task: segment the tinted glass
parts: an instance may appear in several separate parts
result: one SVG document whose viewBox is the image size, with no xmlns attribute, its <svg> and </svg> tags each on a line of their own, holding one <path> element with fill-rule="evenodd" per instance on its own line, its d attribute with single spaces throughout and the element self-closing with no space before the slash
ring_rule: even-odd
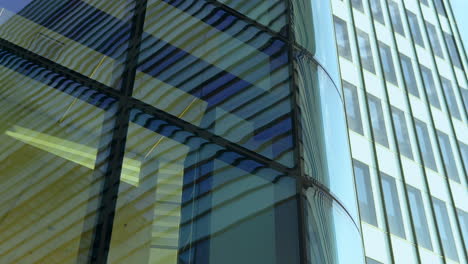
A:
<svg viewBox="0 0 468 264">
<path fill-rule="evenodd" d="M 386 128 L 385 121 L 383 114 L 381 103 L 380 99 L 370 94 L 368 94 L 368 102 L 370 111 L 370 115 L 373 133 L 375 141 L 387 147 L 389 146 L 388 143 Z"/>
<path fill-rule="evenodd" d="M 122 174 L 118 194 L 109 255 L 109 263 L 228 263 L 298 263 L 297 245 L 298 241 L 297 226 L 294 220 L 297 216 L 295 195 L 296 185 L 294 178 L 287 177 L 239 154 L 227 150 L 167 122 L 135 110 L 131 115 Z"/>
<path fill-rule="evenodd" d="M 460 88 L 460 89 L 464 103 L 464 107 L 467 114 L 468 112 L 468 89 L 461 87 Z"/>
<path fill-rule="evenodd" d="M 457 212 L 460 225 L 462 233 L 463 238 L 465 243 L 465 248 L 468 248 L 468 213 L 460 209 L 457 209 Z"/>
<path fill-rule="evenodd" d="M 460 182 L 458 173 L 453 153 L 454 153 L 448 136 L 444 133 L 440 131 L 437 131 L 437 133 L 444 163 L 446 169 L 447 175 L 449 178 L 455 181 Z"/>
<path fill-rule="evenodd" d="M 468 145 L 467 145 L 460 141 L 458 141 L 462 158 L 465 170 L 465 173 L 468 174 Z"/>
<path fill-rule="evenodd" d="M 446 13 L 444 5 L 442 1 L 443 0 L 434 0 L 434 4 L 436 9 L 438 13 L 439 14 L 445 16 L 446 16 Z"/>
<path fill-rule="evenodd" d="M 439 77 L 441 78 L 442 86 L 446 101 L 451 115 L 456 118 L 461 119 L 460 111 L 459 110 L 455 96 L 453 88 L 452 83 L 451 81 L 443 77 Z"/>
<path fill-rule="evenodd" d="M 425 22 L 427 31 L 429 36 L 430 44 L 436 56 L 441 57 L 439 58 L 444 58 L 443 53 L 439 40 L 436 29 L 432 24 L 426 21 Z"/>
<path fill-rule="evenodd" d="M 455 41 L 452 35 L 445 32 L 443 32 L 445 41 L 446 44 L 453 64 L 454 65 L 459 68 L 462 68 L 462 66 L 460 58 Z"/>
<path fill-rule="evenodd" d="M 385 174 L 381 172 L 380 174 L 381 176 L 386 213 L 387 219 L 391 233 L 400 237 L 405 238 L 405 233 L 402 216 L 401 209 L 396 186 L 395 179 L 392 177 Z"/>
<path fill-rule="evenodd" d="M 420 2 L 427 6 L 429 5 L 427 1 L 428 0 L 419 0 Z"/>
<path fill-rule="evenodd" d="M 383 24 L 385 24 L 382 8 L 380 0 L 370 0 L 370 6 L 372 13 L 374 19 Z"/>
<path fill-rule="evenodd" d="M 350 60 L 352 60 L 351 49 L 350 50 L 349 38 L 348 34 L 347 25 L 345 21 L 335 16 L 334 15 L 335 32 L 339 55 Z"/>
<path fill-rule="evenodd" d="M 408 134 L 408 130 L 405 116 L 404 112 L 397 108 L 393 107 L 392 108 L 392 117 L 394 124 L 395 132 L 396 134 L 399 151 L 402 155 L 408 158 L 413 159 L 412 149 L 411 146 L 410 139 Z"/>
<path fill-rule="evenodd" d="M 366 264 L 382 264 L 382 263 L 370 258 L 366 257 Z"/>
<path fill-rule="evenodd" d="M 388 3 L 388 5 L 391 17 L 390 17 L 392 22 L 393 28 L 393 30 L 403 36 L 405 35 L 401 17 L 399 8 L 398 3 L 395 2 L 391 0 Z"/>
<path fill-rule="evenodd" d="M 434 170 L 437 171 L 437 167 L 434 156 L 432 146 L 430 140 L 429 135 L 426 124 L 420 120 L 414 119 L 419 144 L 421 153 L 422 153 L 424 164 L 425 166 Z"/>
<path fill-rule="evenodd" d="M 420 45 L 421 47 L 425 47 L 418 21 L 417 16 L 413 13 L 407 10 L 407 16 L 409 23 L 412 36 L 416 44 Z"/>
<path fill-rule="evenodd" d="M 405 82 L 406 88 L 409 92 L 411 94 L 419 98 L 419 93 L 417 83 L 415 77 L 413 65 L 411 59 L 403 54 L 400 53 L 400 59 L 404 76 L 404 80 Z"/>
<path fill-rule="evenodd" d="M 353 8 L 357 8 L 355 9 L 362 11 L 360 12 L 364 12 L 364 10 L 362 0 L 351 0 L 351 4 Z"/>
<path fill-rule="evenodd" d="M 363 68 L 375 74 L 375 70 L 372 52 L 371 48 L 368 34 L 358 29 L 356 29 L 358 42 L 360 57 L 361 63 Z"/>
<path fill-rule="evenodd" d="M 423 200 L 422 199 L 421 192 L 417 189 L 411 186 L 407 185 L 408 197 L 411 211 L 412 219 L 414 226 L 418 245 L 430 250 L 432 250 L 432 244 L 428 226 L 428 224 L 424 208 Z"/>
<path fill-rule="evenodd" d="M 363 163 L 356 160 L 353 160 L 355 178 L 359 204 L 359 209 L 361 220 L 373 225 L 378 226 L 375 210 L 374 200 L 373 196 L 372 187 L 369 171 L 369 167 Z"/>
<path fill-rule="evenodd" d="M 395 85 L 398 85 L 397 79 L 393 62 L 393 59 L 391 50 L 389 46 L 380 41 L 379 41 L 378 45 L 384 71 L 386 81 L 387 81 Z"/>
<path fill-rule="evenodd" d="M 431 105 L 440 109 L 440 104 L 437 93 L 436 89 L 432 72 L 430 69 L 422 65 L 420 65 L 420 67 L 423 79 L 424 87 L 426 91 L 428 99 Z"/>
<path fill-rule="evenodd" d="M 348 127 L 359 134 L 363 135 L 363 130 L 360 109 L 358 97 L 357 88 L 349 82 L 343 81 L 343 87 L 345 99 L 346 111 Z"/>
<path fill-rule="evenodd" d="M 432 197 L 432 200 L 434 208 L 437 225 L 441 241 L 445 256 L 453 260 L 458 261 L 458 257 L 457 250 L 454 239 L 451 226 L 448 215 L 446 206 L 444 202 L 436 198 Z"/>
</svg>

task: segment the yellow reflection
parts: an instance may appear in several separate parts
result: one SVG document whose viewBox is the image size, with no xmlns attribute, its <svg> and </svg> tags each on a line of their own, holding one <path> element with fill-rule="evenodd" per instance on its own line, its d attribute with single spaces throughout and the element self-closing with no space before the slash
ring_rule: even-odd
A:
<svg viewBox="0 0 468 264">
<path fill-rule="evenodd" d="M 58 156 L 90 169 L 94 169 L 97 155 L 97 149 L 92 147 L 77 143 L 57 137 L 46 134 L 15 125 L 12 130 L 5 131 L 5 134 L 11 137 L 30 145 Z M 135 186 L 139 186 L 139 178 L 141 162 L 137 160 L 126 158 L 124 158 L 123 166 L 121 175 L 121 179 L 126 182 Z"/>
</svg>

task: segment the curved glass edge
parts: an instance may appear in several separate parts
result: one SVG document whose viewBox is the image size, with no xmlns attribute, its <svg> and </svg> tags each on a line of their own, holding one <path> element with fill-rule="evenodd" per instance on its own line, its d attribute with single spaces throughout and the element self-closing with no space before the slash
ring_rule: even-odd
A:
<svg viewBox="0 0 468 264">
<path fill-rule="evenodd" d="M 313 0 L 297 0 L 295 1 L 291 1 L 293 13 L 292 15 L 294 36 L 295 42 L 310 52 L 324 68 L 331 77 L 335 84 L 340 84 L 340 77 L 334 32 L 331 7 L 330 1 L 326 0 L 317 1 Z M 342 97 L 342 93 L 339 89 L 340 96 Z"/>
<path fill-rule="evenodd" d="M 294 69 L 301 113 L 302 140 L 303 150 L 302 157 L 304 161 L 306 175 L 315 179 L 329 188 L 330 192 L 339 199 L 356 222 L 359 222 L 353 173 L 345 117 L 344 106 L 336 89 L 331 80 L 321 67 L 317 65 L 308 57 L 296 51 L 295 56 Z"/>
<path fill-rule="evenodd" d="M 353 263 L 354 264 L 364 264 L 364 254 L 360 232 L 349 217 L 337 203 L 325 196 L 321 190 L 312 187 L 306 190 L 304 197 L 305 201 L 304 206 L 305 216 L 308 224 L 306 237 L 308 241 L 308 263 L 335 264 Z"/>
</svg>

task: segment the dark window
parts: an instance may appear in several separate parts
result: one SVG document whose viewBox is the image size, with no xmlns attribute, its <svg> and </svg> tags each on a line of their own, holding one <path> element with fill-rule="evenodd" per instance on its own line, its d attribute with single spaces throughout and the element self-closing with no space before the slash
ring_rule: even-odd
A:
<svg viewBox="0 0 468 264">
<path fill-rule="evenodd" d="M 465 247 L 466 248 L 468 248 L 468 213 L 460 209 L 457 209 L 457 212 L 461 228 L 461 232 L 464 239 Z"/>
<path fill-rule="evenodd" d="M 410 140 L 409 138 L 407 125 L 406 120 L 404 113 L 404 112 L 397 108 L 393 107 L 392 108 L 392 117 L 394 124 L 397 140 L 400 153 L 404 156 L 408 158 L 413 159 L 413 157 Z"/>
<path fill-rule="evenodd" d="M 381 172 L 380 172 L 383 188 L 384 200 L 385 204 L 386 214 L 390 230 L 391 233 L 400 237 L 405 238 L 405 233 L 400 204 L 399 202 L 398 193 L 395 180 L 394 178 Z"/>
<path fill-rule="evenodd" d="M 460 111 L 459 110 L 455 96 L 453 88 L 451 81 L 441 76 L 440 79 L 441 77 L 442 86 L 445 97 L 447 101 L 448 107 L 451 115 L 456 118 L 461 119 Z"/>
<path fill-rule="evenodd" d="M 437 225 L 440 237 L 442 241 L 441 242 L 445 256 L 453 260 L 458 261 L 458 256 L 454 239 L 447 211 L 446 206 L 444 202 L 432 196 L 432 200 L 434 208 Z"/>
<path fill-rule="evenodd" d="M 442 2 L 442 0 L 434 0 L 434 4 L 437 11 L 440 15 L 447 16 L 446 13 L 444 5 Z"/>
<path fill-rule="evenodd" d="M 367 165 L 363 163 L 353 159 L 354 171 L 356 181 L 356 185 L 358 197 L 361 220 L 373 225 L 378 226 L 375 210 L 375 207 L 371 184 L 369 169 Z"/>
<path fill-rule="evenodd" d="M 447 176 L 451 179 L 455 181 L 460 182 L 454 157 L 452 148 L 450 142 L 449 137 L 444 133 L 440 131 L 437 131 L 437 133 L 441 150 L 442 154 L 443 161 L 445 165 Z"/>
<path fill-rule="evenodd" d="M 411 33 L 416 44 L 420 45 L 421 47 L 425 47 L 424 44 L 424 43 L 420 29 L 417 16 L 413 13 L 411 11 L 407 10 L 407 16 L 409 21 Z"/>
<path fill-rule="evenodd" d="M 336 40 L 337 42 L 339 55 L 350 60 L 352 60 L 351 49 L 350 50 L 349 38 L 348 34 L 347 25 L 345 21 L 335 16 L 334 17 L 335 30 L 336 36 Z"/>
<path fill-rule="evenodd" d="M 357 32 L 358 43 L 360 54 L 361 63 L 363 68 L 373 73 L 375 73 L 375 71 L 372 52 L 371 48 L 368 34 L 356 28 Z"/>
<path fill-rule="evenodd" d="M 378 143 L 387 147 L 389 146 L 387 136 L 385 123 L 382 108 L 380 99 L 370 94 L 368 94 L 368 102 L 370 111 L 371 123 L 372 128 L 375 141 Z"/>
<path fill-rule="evenodd" d="M 395 85 L 398 85 L 397 79 L 393 62 L 393 59 L 390 47 L 384 43 L 380 41 L 379 41 L 378 45 L 379 47 L 379 51 L 381 58 L 384 71 L 385 79 L 389 82 Z"/>
<path fill-rule="evenodd" d="M 448 33 L 444 32 L 444 36 L 447 47 L 453 64 L 457 67 L 460 68 L 462 68 L 462 66 L 460 58 L 455 41 L 452 35 Z"/>
<path fill-rule="evenodd" d="M 417 83 L 415 77 L 413 66 L 411 59 L 403 54 L 400 53 L 400 59 L 402 67 L 404 78 L 405 84 L 407 89 L 410 93 L 411 94 L 419 98 L 419 93 Z"/>
<path fill-rule="evenodd" d="M 430 43 L 430 44 L 436 56 L 441 57 L 439 58 L 444 58 L 438 35 L 437 34 L 436 28 L 430 23 L 426 21 L 425 22 L 429 37 Z"/>
<path fill-rule="evenodd" d="M 372 13 L 374 19 L 383 24 L 385 24 L 382 8 L 380 0 L 370 0 L 370 6 Z"/>
<path fill-rule="evenodd" d="M 430 69 L 422 65 L 420 65 L 421 70 L 423 79 L 424 87 L 427 93 L 427 94 L 430 104 L 440 109 L 440 103 L 438 98 L 434 81 L 432 73 Z"/>
<path fill-rule="evenodd" d="M 343 85 L 345 101 L 346 110 L 348 125 L 352 130 L 362 135 L 363 135 L 363 130 L 361 117 L 358 97 L 357 88 L 349 82 L 343 81 Z"/>
<path fill-rule="evenodd" d="M 398 3 L 395 2 L 391 0 L 389 2 L 389 9 L 391 17 L 390 17 L 393 27 L 394 31 L 404 36 L 404 30 L 401 17 L 399 8 Z"/>
<path fill-rule="evenodd" d="M 356 9 L 362 11 L 360 12 L 364 12 L 362 0 L 351 0 L 352 7 Z"/>
<path fill-rule="evenodd" d="M 437 167 L 434 156 L 433 151 L 430 140 L 429 135 L 426 124 L 418 119 L 414 119 L 416 128 L 417 135 L 419 143 L 421 153 L 422 153 L 424 165 L 428 168 L 432 169 L 437 172 Z"/>
<path fill-rule="evenodd" d="M 419 245 L 432 251 L 432 245 L 426 216 L 422 199 L 421 192 L 417 189 L 411 186 L 407 185 L 408 196 L 411 212 L 416 234 L 417 240 L 418 245 Z"/>
</svg>

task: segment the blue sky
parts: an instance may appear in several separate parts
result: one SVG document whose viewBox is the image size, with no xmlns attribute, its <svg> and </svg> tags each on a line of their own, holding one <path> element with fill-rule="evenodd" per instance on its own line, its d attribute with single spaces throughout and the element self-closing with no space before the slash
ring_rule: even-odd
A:
<svg viewBox="0 0 468 264">
<path fill-rule="evenodd" d="M 455 17 L 457 21 L 459 32 L 460 30 L 461 37 L 463 40 L 466 53 L 468 53 L 468 0 L 451 0 L 453 12 Z"/>
</svg>

